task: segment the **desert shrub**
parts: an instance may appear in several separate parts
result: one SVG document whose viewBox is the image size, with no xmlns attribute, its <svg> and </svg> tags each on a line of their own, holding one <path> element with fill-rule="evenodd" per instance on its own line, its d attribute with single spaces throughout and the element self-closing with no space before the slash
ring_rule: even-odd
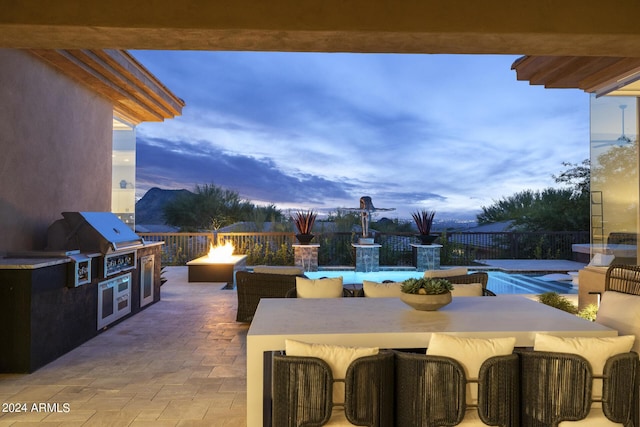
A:
<svg viewBox="0 0 640 427">
<path fill-rule="evenodd" d="M 578 310 L 576 306 L 569 301 L 566 297 L 562 296 L 556 292 L 546 292 L 538 296 L 538 301 L 544 304 L 561 310 L 573 314 L 577 314 Z"/>
<path fill-rule="evenodd" d="M 589 304 L 589 305 L 578 312 L 577 315 L 582 318 L 592 321 L 595 321 L 598 309 L 598 306 L 594 304 Z"/>
</svg>

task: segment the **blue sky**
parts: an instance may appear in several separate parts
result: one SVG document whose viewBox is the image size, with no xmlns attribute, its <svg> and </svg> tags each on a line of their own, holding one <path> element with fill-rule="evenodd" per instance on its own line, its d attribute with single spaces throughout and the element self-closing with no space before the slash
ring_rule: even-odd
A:
<svg viewBox="0 0 640 427">
<path fill-rule="evenodd" d="M 357 207 L 360 196 L 370 195 L 376 207 L 397 209 L 383 216 L 405 219 L 416 209 L 437 210 L 436 219 L 474 218 L 481 208 L 518 191 L 556 186 L 551 176 L 563 170 L 562 162 L 578 163 L 589 157 L 589 96 L 580 90 L 547 89 L 517 81 L 515 71 L 510 69 L 517 56 L 357 54 L 169 51 L 134 51 L 130 52 L 186 104 L 182 116 L 160 123 L 145 123 L 138 126 L 137 185 L 141 195 L 151 187 L 192 190 L 196 184 L 214 184 L 237 191 L 243 197 L 257 204 L 274 204 L 282 209 L 311 208 L 326 212 L 342 207 Z"/>
</svg>

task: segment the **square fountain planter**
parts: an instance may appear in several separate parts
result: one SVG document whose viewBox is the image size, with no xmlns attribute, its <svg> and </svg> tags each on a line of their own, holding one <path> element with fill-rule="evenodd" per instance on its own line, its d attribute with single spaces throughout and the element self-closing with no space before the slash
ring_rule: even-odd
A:
<svg viewBox="0 0 640 427">
<path fill-rule="evenodd" d="M 234 255 L 227 261 L 211 261 L 207 255 L 187 262 L 188 270 L 188 282 L 223 282 L 233 286 L 235 274 L 235 271 L 246 269 L 246 261 L 247 255 Z"/>
<path fill-rule="evenodd" d="M 375 272 L 379 271 L 379 252 L 381 245 L 379 244 L 368 244 L 364 245 L 352 243 L 352 247 L 355 248 L 355 259 L 356 257 L 355 268 L 355 272 Z"/>
</svg>

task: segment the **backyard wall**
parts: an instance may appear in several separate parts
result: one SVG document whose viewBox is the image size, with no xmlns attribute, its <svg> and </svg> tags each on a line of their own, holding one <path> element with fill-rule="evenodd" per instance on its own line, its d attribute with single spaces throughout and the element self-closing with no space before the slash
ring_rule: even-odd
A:
<svg viewBox="0 0 640 427">
<path fill-rule="evenodd" d="M 60 217 L 62 211 L 111 211 L 111 172 L 113 107 L 110 103 L 25 51 L 0 48 L 0 252 L 45 249 L 47 227 Z"/>
</svg>

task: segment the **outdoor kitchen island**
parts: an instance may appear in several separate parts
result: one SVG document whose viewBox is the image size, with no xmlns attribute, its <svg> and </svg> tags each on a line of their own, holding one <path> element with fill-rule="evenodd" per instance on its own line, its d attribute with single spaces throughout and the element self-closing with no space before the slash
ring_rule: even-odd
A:
<svg viewBox="0 0 640 427">
<path fill-rule="evenodd" d="M 25 373 L 34 371 L 94 337 L 106 328 L 139 312 L 160 299 L 161 242 L 145 242 L 141 239 L 130 243 L 110 241 L 104 238 L 106 234 L 95 233 L 93 228 L 82 226 L 97 242 L 95 250 L 87 250 L 83 243 L 79 250 L 51 249 L 39 251 L 6 254 L 0 258 L 0 345 L 0 373 Z M 122 226 L 107 217 L 105 222 L 112 230 Z M 109 249 L 104 249 L 101 243 L 109 242 Z M 126 235 L 127 231 L 123 229 L 116 234 Z"/>
</svg>

